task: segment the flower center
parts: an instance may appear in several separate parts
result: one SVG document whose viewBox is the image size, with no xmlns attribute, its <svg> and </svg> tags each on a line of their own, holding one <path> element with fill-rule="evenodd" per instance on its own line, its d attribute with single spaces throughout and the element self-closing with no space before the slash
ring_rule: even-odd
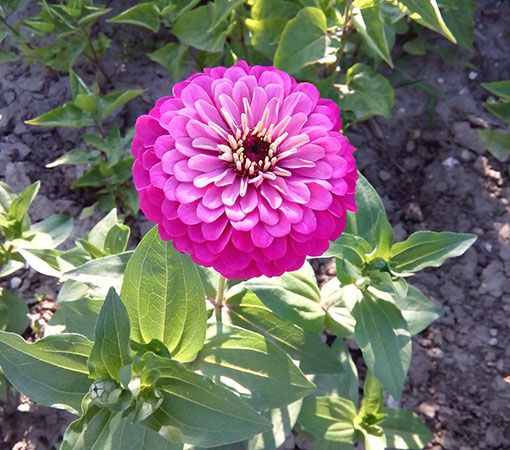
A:
<svg viewBox="0 0 510 450">
<path fill-rule="evenodd" d="M 257 136 L 250 135 L 243 141 L 244 154 L 246 158 L 253 162 L 258 163 L 259 161 L 263 161 L 268 154 L 270 147 L 270 143 L 261 139 Z"/>
</svg>

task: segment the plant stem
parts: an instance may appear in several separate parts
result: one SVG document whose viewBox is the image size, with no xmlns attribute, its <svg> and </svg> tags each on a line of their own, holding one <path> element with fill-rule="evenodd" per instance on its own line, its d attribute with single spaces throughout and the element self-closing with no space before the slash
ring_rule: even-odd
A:
<svg viewBox="0 0 510 450">
<path fill-rule="evenodd" d="M 222 321 L 221 314 L 222 309 L 223 305 L 225 286 L 225 284 L 226 280 L 224 276 L 220 275 L 219 275 L 217 291 L 215 302 L 215 316 L 217 321 L 220 322 Z"/>
<path fill-rule="evenodd" d="M 82 31 L 85 36 L 92 53 L 93 57 L 92 60 L 96 65 L 97 67 L 104 77 L 107 83 L 111 84 L 111 80 L 107 73 L 106 72 L 100 58 L 94 48 L 90 35 L 85 28 L 80 28 L 81 32 Z"/>
<path fill-rule="evenodd" d="M 16 29 L 10 25 L 4 17 L 0 16 L 0 22 L 3 22 L 8 29 L 16 36 L 20 38 L 24 41 L 26 46 L 31 49 L 33 49 L 34 48 L 22 34 Z"/>
</svg>

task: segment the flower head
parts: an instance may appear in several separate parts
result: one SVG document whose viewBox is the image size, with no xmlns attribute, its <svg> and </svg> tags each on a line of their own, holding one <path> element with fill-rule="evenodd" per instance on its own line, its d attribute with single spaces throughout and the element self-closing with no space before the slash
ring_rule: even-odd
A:
<svg viewBox="0 0 510 450">
<path fill-rule="evenodd" d="M 211 266 L 227 278 L 245 278 L 263 275 L 274 276 L 300 268 L 307 256 L 319 256 L 329 247 L 329 241 L 337 239 L 345 227 L 346 210 L 355 211 L 354 195 L 357 176 L 352 147 L 340 132 L 341 124 L 338 107 L 330 100 L 320 98 L 318 90 L 311 83 L 298 83 L 289 75 L 272 67 L 249 66 L 243 61 L 229 68 L 219 67 L 205 70 L 174 86 L 173 95 L 159 99 L 150 113 L 137 119 L 132 149 L 135 159 L 133 174 L 142 210 L 148 219 L 156 222 L 162 239 L 171 240 L 178 251 L 189 254 L 198 265 Z"/>
</svg>

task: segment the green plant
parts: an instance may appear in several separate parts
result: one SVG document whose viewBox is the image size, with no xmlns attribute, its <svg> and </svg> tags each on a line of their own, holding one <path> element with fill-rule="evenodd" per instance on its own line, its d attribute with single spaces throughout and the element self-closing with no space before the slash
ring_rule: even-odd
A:
<svg viewBox="0 0 510 450">
<path fill-rule="evenodd" d="M 0 277 L 5 277 L 22 268 L 27 264 L 35 270 L 45 275 L 52 276 L 59 276 L 59 266 L 56 258 L 62 253 L 55 248 L 62 243 L 70 234 L 73 224 L 72 218 L 66 215 L 53 215 L 35 224 L 31 223 L 28 211 L 40 187 L 41 182 L 37 181 L 17 195 L 12 190 L 7 184 L 0 182 Z"/>
<path fill-rule="evenodd" d="M 128 89 L 100 96 L 97 91 L 97 85 L 90 88 L 83 81 L 74 71 L 70 69 L 69 78 L 72 101 L 65 104 L 26 122 L 27 124 L 41 126 L 82 127 L 96 126 L 100 136 L 92 134 L 85 134 L 84 141 L 95 150 L 74 149 L 47 165 L 49 168 L 67 164 L 89 166 L 84 174 L 73 183 L 73 187 L 78 188 L 91 187 L 97 190 L 99 197 L 97 203 L 103 211 L 110 211 L 119 200 L 125 207 L 127 214 L 136 215 L 138 208 L 138 202 L 134 188 L 128 181 L 131 175 L 131 168 L 133 160 L 129 149 L 133 134 L 131 129 L 122 137 L 118 127 L 113 126 L 107 134 L 102 124 L 115 110 L 142 93 L 144 91 Z M 92 204 L 86 214 L 92 214 L 96 204 Z"/>
<path fill-rule="evenodd" d="M 510 128 L 510 80 L 488 83 L 482 83 L 481 85 L 490 92 L 498 97 L 498 100 L 491 99 L 483 104 L 485 108 L 503 122 Z M 478 133 L 482 139 L 490 153 L 496 158 L 502 162 L 508 161 L 510 154 L 510 132 L 494 130 L 480 130 Z"/>
</svg>

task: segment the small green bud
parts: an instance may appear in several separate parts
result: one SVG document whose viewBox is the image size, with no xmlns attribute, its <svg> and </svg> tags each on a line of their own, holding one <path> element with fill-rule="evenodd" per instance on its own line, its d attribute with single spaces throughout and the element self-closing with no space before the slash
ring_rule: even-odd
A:
<svg viewBox="0 0 510 450">
<path fill-rule="evenodd" d="M 380 258 L 377 258 L 375 259 L 369 263 L 369 270 L 382 270 L 386 268 L 387 263 L 384 259 Z"/>
<path fill-rule="evenodd" d="M 89 393 L 91 400 L 95 403 L 100 406 L 106 407 L 114 405 L 117 402 L 122 391 L 117 382 L 111 379 L 98 379 L 90 386 Z"/>
</svg>

